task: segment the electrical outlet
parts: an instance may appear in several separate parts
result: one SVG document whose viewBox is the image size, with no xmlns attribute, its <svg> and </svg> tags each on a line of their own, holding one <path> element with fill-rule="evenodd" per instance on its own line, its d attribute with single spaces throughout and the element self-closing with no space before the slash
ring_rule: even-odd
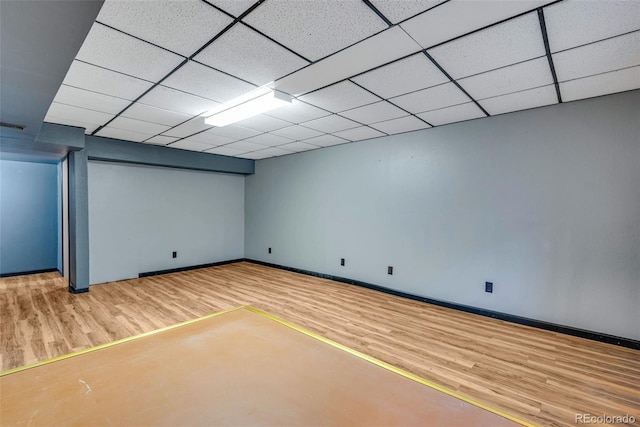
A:
<svg viewBox="0 0 640 427">
<path fill-rule="evenodd" d="M 343 258 L 342 257 L 340 262 L 341 266 L 345 266 L 345 259 Z"/>
<path fill-rule="evenodd" d="M 485 292 L 489 293 L 493 293 L 493 283 L 491 282 L 485 282 Z"/>
<path fill-rule="evenodd" d="M 178 252 L 174 251 L 172 253 L 172 258 L 177 258 L 177 253 Z"/>
<path fill-rule="evenodd" d="M 388 272 L 387 270 L 388 275 L 393 275 L 393 266 L 388 266 Z"/>
<path fill-rule="evenodd" d="M 272 253 L 272 249 L 270 246 L 268 249 L 268 253 L 271 254 Z"/>
</svg>

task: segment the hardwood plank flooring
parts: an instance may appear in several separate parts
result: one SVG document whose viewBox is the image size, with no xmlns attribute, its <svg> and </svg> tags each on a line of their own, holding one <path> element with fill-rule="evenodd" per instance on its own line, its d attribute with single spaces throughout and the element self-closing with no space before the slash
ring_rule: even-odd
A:
<svg viewBox="0 0 640 427">
<path fill-rule="evenodd" d="M 56 272 L 0 279 L 0 365 L 4 370 L 61 355 L 242 305 L 251 305 L 496 408 L 533 423 L 548 426 L 575 426 L 575 414 L 611 415 L 633 415 L 640 427 L 640 351 L 615 346 L 505 322 L 410 300 L 354 286 L 244 262 L 216 267 L 92 286 L 89 293 L 76 295 L 68 294 L 66 282 Z"/>
</svg>

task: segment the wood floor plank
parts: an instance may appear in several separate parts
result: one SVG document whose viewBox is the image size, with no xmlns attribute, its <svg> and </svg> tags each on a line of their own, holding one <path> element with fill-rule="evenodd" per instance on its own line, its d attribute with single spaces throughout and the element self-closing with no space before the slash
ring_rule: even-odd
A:
<svg viewBox="0 0 640 427">
<path fill-rule="evenodd" d="M 216 267 L 92 286 L 89 293 L 74 295 L 68 293 L 67 284 L 56 272 L 0 279 L 0 366 L 5 370 L 134 335 L 243 305 L 251 305 L 359 351 L 377 358 L 510 414 L 542 426 L 575 426 L 575 414 L 612 415 L 633 415 L 640 427 L 640 351 L 518 325 L 402 298 L 359 287 L 244 262 Z"/>
</svg>

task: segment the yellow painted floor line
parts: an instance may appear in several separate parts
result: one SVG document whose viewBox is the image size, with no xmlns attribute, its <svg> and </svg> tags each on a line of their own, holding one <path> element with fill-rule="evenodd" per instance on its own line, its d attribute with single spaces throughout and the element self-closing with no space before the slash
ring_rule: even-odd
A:
<svg viewBox="0 0 640 427">
<path fill-rule="evenodd" d="M 527 427 L 535 427 L 535 425 L 515 417 L 502 411 L 462 395 L 455 391 L 449 389 L 402 369 L 336 342 L 259 309 L 249 306 L 242 306 L 218 312 L 198 318 L 111 342 L 46 360 L 0 372 L 0 377 L 63 360 L 91 352 L 121 344 L 159 333 L 235 311 L 244 309 L 269 319 L 348 353 L 385 369 L 468 403 L 515 422 Z"/>
<path fill-rule="evenodd" d="M 93 347 L 72 353 L 59 356 L 53 358 L 27 365 L 14 368 L 1 372 L 0 373 L 0 377 L 40 366 L 45 365 L 77 356 L 110 347 L 128 342 L 169 330 L 218 316 L 231 312 L 245 308 L 244 306 L 234 308 L 214 313 L 195 319 L 183 322 L 151 331 L 103 344 Z"/>
<path fill-rule="evenodd" d="M 462 395 L 455 391 L 448 389 L 428 380 L 402 369 L 336 342 L 310 331 L 263 311 L 247 305 L 245 309 L 270 319 L 329 345 L 344 351 L 352 355 L 367 361 L 397 374 L 405 377 L 431 388 L 488 411 L 527 427 L 537 427 L 533 424 L 525 421 L 475 400 Z"/>
</svg>

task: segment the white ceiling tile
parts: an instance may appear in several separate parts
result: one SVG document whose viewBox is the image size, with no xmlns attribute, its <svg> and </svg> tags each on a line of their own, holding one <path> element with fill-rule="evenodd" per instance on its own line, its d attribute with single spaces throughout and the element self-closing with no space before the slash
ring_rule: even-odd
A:
<svg viewBox="0 0 640 427">
<path fill-rule="evenodd" d="M 319 147 L 314 145 L 298 141 L 291 143 L 278 147 L 280 148 L 288 151 L 295 152 L 299 152 L 313 150 L 319 148 Z"/>
<path fill-rule="evenodd" d="M 610 0 L 608 1 L 564 1 L 550 6 L 544 9 L 545 22 L 548 35 L 551 52 L 556 52 L 640 29 L 640 2 L 625 0 Z"/>
<path fill-rule="evenodd" d="M 65 120 L 76 120 L 79 122 L 102 125 L 109 121 L 115 115 L 81 108 L 53 102 L 52 103 L 49 108 L 47 115 L 53 116 Z"/>
<path fill-rule="evenodd" d="M 395 24 L 401 21 L 414 16 L 443 2 L 444 0 L 371 0 L 372 4 L 388 19 Z"/>
<path fill-rule="evenodd" d="M 54 99 L 55 102 L 112 114 L 117 114 L 130 104 L 130 101 L 123 99 L 97 93 L 69 86 L 62 85 L 59 89 Z"/>
<path fill-rule="evenodd" d="M 193 116 L 201 114 L 216 107 L 221 104 L 214 101 L 159 85 L 154 88 L 138 101 L 143 104 Z"/>
<path fill-rule="evenodd" d="M 157 135 L 144 141 L 145 143 L 157 145 L 166 145 L 177 140 L 179 138 L 174 137 L 170 137 L 161 135 Z"/>
<path fill-rule="evenodd" d="M 407 116 L 401 118 L 390 120 L 372 124 L 370 126 L 385 133 L 390 134 L 394 134 L 412 131 L 422 129 L 429 128 L 430 126 L 417 118 L 413 116 Z"/>
<path fill-rule="evenodd" d="M 246 138 L 257 135 L 261 132 L 255 130 L 239 126 L 233 125 L 229 125 L 222 127 L 214 127 L 206 131 L 206 133 L 210 133 L 216 135 L 222 136 L 237 140 Z"/>
<path fill-rule="evenodd" d="M 206 124 L 203 117 L 195 117 L 188 121 L 166 131 L 164 135 L 168 136 L 172 136 L 182 138 L 190 136 L 194 134 L 205 130 L 211 128 L 211 126 Z"/>
<path fill-rule="evenodd" d="M 322 132 L 329 133 L 337 132 L 343 130 L 360 126 L 360 124 L 340 116 L 336 115 L 333 115 L 314 120 L 304 123 L 303 125 Z"/>
<path fill-rule="evenodd" d="M 391 102 L 412 113 L 417 113 L 442 108 L 453 105 L 469 102 L 469 98 L 452 83 L 447 83 L 441 85 L 404 95 L 391 99 Z"/>
<path fill-rule="evenodd" d="M 164 125 L 171 127 L 186 121 L 193 116 L 189 115 L 154 107 L 139 103 L 135 103 L 125 111 L 124 111 L 121 116 L 130 118 L 149 122 Z"/>
<path fill-rule="evenodd" d="M 110 127 L 142 133 L 154 135 L 159 134 L 169 129 L 169 126 L 137 120 L 125 117 L 119 116 L 112 121 L 109 125 Z"/>
<path fill-rule="evenodd" d="M 500 114 L 543 106 L 557 103 L 557 97 L 554 85 L 542 87 L 486 99 L 479 102 L 488 113 L 492 115 L 496 115 Z"/>
<path fill-rule="evenodd" d="M 183 139 L 178 141 L 171 144 L 170 147 L 180 149 L 193 151 L 197 151 L 201 152 L 215 147 L 215 146 L 191 140 Z"/>
<path fill-rule="evenodd" d="M 476 0 L 477 1 L 450 1 L 432 9 L 401 24 L 403 29 L 424 48 L 429 48 L 435 45 L 525 12 L 533 10 L 550 2 L 549 0 L 531 0 L 511 1 Z"/>
<path fill-rule="evenodd" d="M 331 135 L 327 134 L 305 140 L 303 142 L 313 145 L 321 147 L 326 147 L 334 145 L 342 144 L 350 142 L 350 141 Z"/>
<path fill-rule="evenodd" d="M 385 99 L 444 83 L 450 81 L 422 52 L 409 57 L 366 73 L 353 78 L 354 81 Z"/>
<path fill-rule="evenodd" d="M 236 141 L 234 139 L 221 136 L 209 133 L 205 131 L 191 136 L 184 139 L 188 141 L 193 141 L 208 145 L 211 147 L 215 147 L 231 143 Z"/>
<path fill-rule="evenodd" d="M 519 62 L 542 56 L 546 54 L 537 14 L 531 13 L 486 29 L 445 44 L 427 51 L 450 76 L 457 79 L 491 70 Z"/>
<path fill-rule="evenodd" d="M 380 99 L 376 96 L 359 87 L 350 81 L 343 81 L 343 82 L 335 84 L 303 96 L 299 99 L 333 112 L 339 112 L 379 101 Z"/>
<path fill-rule="evenodd" d="M 128 130 L 116 128 L 109 126 L 103 128 L 95 134 L 98 136 L 119 139 L 128 141 L 141 142 L 153 136 L 152 134 L 148 134 L 136 132 Z"/>
<path fill-rule="evenodd" d="M 257 160 L 262 159 L 279 156 L 290 154 L 292 154 L 292 152 L 275 147 L 267 148 L 267 149 L 251 152 L 241 155 L 241 157 L 251 159 Z"/>
<path fill-rule="evenodd" d="M 292 142 L 293 140 L 291 139 L 272 134 L 260 134 L 262 135 L 255 136 L 244 140 L 244 141 L 258 144 L 271 147 L 278 146 Z"/>
<path fill-rule="evenodd" d="M 321 135 L 323 133 L 300 125 L 296 125 L 276 130 L 271 133 L 281 136 L 294 140 L 299 140 L 306 139 Z"/>
<path fill-rule="evenodd" d="M 357 141 L 374 138 L 378 137 L 385 136 L 385 134 L 369 127 L 365 126 L 358 127 L 338 132 L 333 135 L 352 141 Z"/>
<path fill-rule="evenodd" d="M 450 123 L 463 121 L 477 118 L 486 117 L 484 113 L 472 102 L 462 104 L 431 111 L 424 113 L 418 114 L 419 117 L 428 122 L 434 126 L 444 125 Z"/>
<path fill-rule="evenodd" d="M 640 67 L 634 67 L 622 70 L 606 73 L 560 83 L 560 89 L 563 101 L 570 101 L 598 96 L 640 88 Z"/>
<path fill-rule="evenodd" d="M 163 86 L 169 87 L 198 95 L 202 97 L 214 100 L 222 103 L 255 89 L 255 86 L 195 62 L 190 61 L 162 82 Z"/>
<path fill-rule="evenodd" d="M 245 150 L 230 148 L 227 146 L 219 146 L 221 147 L 216 147 L 206 151 L 209 153 L 228 156 L 236 156 L 248 152 Z"/>
<path fill-rule="evenodd" d="M 216 6 L 220 7 L 221 9 L 234 16 L 237 17 L 239 16 L 251 7 L 255 2 L 255 0 L 207 0 Z"/>
<path fill-rule="evenodd" d="M 129 100 L 133 100 L 152 87 L 153 83 L 112 71 L 76 60 L 74 60 L 64 80 L 64 84 Z"/>
<path fill-rule="evenodd" d="M 257 116 L 246 119 L 237 123 L 239 126 L 244 127 L 255 130 L 265 132 L 269 132 L 286 127 L 292 125 L 289 122 L 262 114 Z"/>
<path fill-rule="evenodd" d="M 553 54 L 553 60 L 559 82 L 616 70 L 633 66 L 640 65 L 640 31 L 580 47 Z"/>
<path fill-rule="evenodd" d="M 99 127 L 99 125 L 85 122 L 81 121 L 76 118 L 59 118 L 49 114 L 45 117 L 44 122 L 53 123 L 76 127 L 85 128 L 85 134 L 90 134 Z"/>
<path fill-rule="evenodd" d="M 240 141 L 233 143 L 224 146 L 226 147 L 239 150 L 244 150 L 244 152 L 248 152 L 255 151 L 267 148 L 267 146 L 253 143 L 245 141 Z"/>
<path fill-rule="evenodd" d="M 379 102 L 360 107 L 342 112 L 341 115 L 364 124 L 368 124 L 401 117 L 409 115 L 406 112 L 386 101 Z"/>
<path fill-rule="evenodd" d="M 458 80 L 458 83 L 475 99 L 481 99 L 546 85 L 554 83 L 547 57 L 540 58 L 528 61 Z"/>
<path fill-rule="evenodd" d="M 265 1 L 243 21 L 314 62 L 322 58 L 387 28 L 386 24 L 363 2 L 359 0 L 315 0 L 279 1 Z"/>
<path fill-rule="evenodd" d="M 158 81 L 182 62 L 183 58 L 167 51 L 96 23 L 95 22 L 76 57 L 80 60 L 133 76 L 152 81 Z"/>
<path fill-rule="evenodd" d="M 232 21 L 230 17 L 201 1 L 193 0 L 170 0 L 138 1 L 106 0 L 103 5 L 97 18 L 98 21 L 155 44 L 185 56 L 189 56 L 211 39 Z"/>
<path fill-rule="evenodd" d="M 236 24 L 194 58 L 195 60 L 258 85 L 263 85 L 305 66 L 309 63 L 299 57 L 247 27 L 241 24 Z"/>
<path fill-rule="evenodd" d="M 274 117 L 282 119 L 292 123 L 299 123 L 311 120 L 331 114 L 331 113 L 296 99 L 295 98 L 291 104 L 268 112 L 268 115 Z"/>
<path fill-rule="evenodd" d="M 420 46 L 399 27 L 393 27 L 386 30 L 292 74 L 274 83 L 273 87 L 290 94 L 297 96 L 348 78 L 421 50 Z"/>
</svg>

